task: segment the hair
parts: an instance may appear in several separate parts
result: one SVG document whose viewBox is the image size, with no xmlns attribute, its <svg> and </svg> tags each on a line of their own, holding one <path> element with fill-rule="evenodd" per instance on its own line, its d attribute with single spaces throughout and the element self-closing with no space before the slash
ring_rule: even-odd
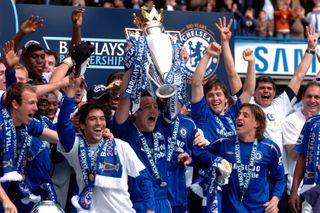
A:
<svg viewBox="0 0 320 213">
<path fill-rule="evenodd" d="M 25 71 L 27 78 L 27 80 L 29 76 L 27 68 L 22 64 L 18 63 L 14 66 L 15 71 L 16 70 L 19 69 Z"/>
<path fill-rule="evenodd" d="M 302 92 L 302 95 L 303 97 L 308 89 L 309 88 L 313 86 L 320 87 L 320 84 L 318 82 L 312 81 L 313 82 L 309 82 L 304 88 Z"/>
<path fill-rule="evenodd" d="M 243 103 L 239 110 L 239 112 L 242 108 L 247 107 L 248 107 L 254 116 L 256 121 L 257 121 L 259 125 L 256 131 L 256 138 L 260 141 L 264 139 L 264 137 L 263 135 L 265 131 L 266 127 L 266 117 L 264 112 L 258 105 L 246 103 Z"/>
<path fill-rule="evenodd" d="M 107 86 L 111 83 L 116 80 L 122 80 L 123 76 L 124 76 L 124 72 L 112 72 L 114 73 L 110 74 L 106 81 L 106 86 Z"/>
<path fill-rule="evenodd" d="M 216 88 L 220 88 L 224 94 L 227 100 L 229 105 L 232 105 L 234 101 L 233 100 L 227 89 L 226 85 L 221 81 L 219 79 L 211 78 L 205 84 L 203 88 L 204 94 L 206 98 L 207 93 L 213 88 L 218 89 Z"/>
<path fill-rule="evenodd" d="M 89 113 L 93 110 L 101 110 L 103 112 L 106 119 L 106 121 L 110 119 L 109 118 L 111 114 L 111 112 L 109 108 L 99 103 L 87 103 L 83 105 L 82 105 L 79 109 L 77 113 L 79 116 L 79 122 L 83 124 L 84 124 Z M 107 126 L 107 123 L 106 124 Z"/>
<path fill-rule="evenodd" d="M 50 56 L 54 56 L 54 57 L 56 61 L 55 66 L 57 65 L 58 61 L 58 57 L 57 53 L 51 50 L 47 49 L 45 49 L 45 54 Z"/>
<path fill-rule="evenodd" d="M 269 76 L 259 76 L 256 80 L 256 84 L 255 89 L 257 89 L 259 85 L 259 83 L 271 83 L 274 90 L 276 91 L 276 86 L 275 82 L 273 78 Z"/>
<path fill-rule="evenodd" d="M 20 106 L 22 103 L 22 95 L 24 91 L 30 91 L 36 93 L 36 88 L 29 84 L 23 83 L 15 83 L 8 88 L 6 92 L 5 103 L 5 107 L 9 109 L 11 109 L 13 100 L 15 100 Z"/>
</svg>

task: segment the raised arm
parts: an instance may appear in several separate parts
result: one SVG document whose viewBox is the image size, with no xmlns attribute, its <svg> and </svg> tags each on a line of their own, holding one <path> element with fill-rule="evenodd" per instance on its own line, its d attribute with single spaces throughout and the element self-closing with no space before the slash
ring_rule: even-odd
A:
<svg viewBox="0 0 320 213">
<path fill-rule="evenodd" d="M 115 119 L 117 124 L 122 124 L 127 120 L 129 116 L 130 106 L 131 105 L 129 96 L 124 96 L 125 89 L 126 89 L 131 76 L 132 70 L 131 68 L 130 70 L 126 71 L 122 79 L 122 82 L 120 92 L 120 98 L 119 102 L 118 107 L 115 114 Z"/>
<path fill-rule="evenodd" d="M 220 36 L 222 48 L 224 63 L 230 85 L 231 93 L 233 95 L 240 91 L 242 87 L 242 83 L 240 78 L 236 71 L 235 66 L 234 60 L 232 55 L 230 47 L 229 42 L 232 36 L 232 32 L 230 31 L 233 22 L 231 18 L 227 25 L 226 21 L 226 17 L 221 18 L 223 19 L 219 18 L 219 23 L 216 23 L 216 28 L 217 26 L 219 33 L 220 31 Z"/>
<path fill-rule="evenodd" d="M 30 34 L 34 32 L 43 26 L 44 21 L 42 18 L 41 20 L 39 16 L 30 16 L 21 26 L 18 32 L 14 37 L 13 39 L 14 41 L 14 50 L 17 51 L 18 49 L 18 47 L 21 41 L 24 37 L 25 35 Z"/>
<path fill-rule="evenodd" d="M 5 72 L 6 84 L 6 88 L 7 88 L 12 84 L 17 82 L 15 74 L 14 66 L 19 63 L 20 57 L 22 53 L 22 50 L 21 50 L 16 54 L 14 50 L 14 41 L 12 40 L 6 42 L 3 49 L 3 54 L 4 64 L 6 68 Z"/>
<path fill-rule="evenodd" d="M 243 87 L 243 91 L 240 97 L 242 103 L 249 103 L 250 100 L 254 93 L 255 87 L 256 78 L 255 61 L 255 57 L 252 49 L 249 48 L 243 51 L 243 56 L 244 60 L 248 62 L 247 72 L 245 81 Z"/>
<path fill-rule="evenodd" d="M 212 56 L 217 56 L 221 54 L 221 47 L 218 43 L 214 42 L 207 47 L 206 54 L 204 54 L 195 71 L 192 78 L 192 94 L 191 101 L 192 103 L 196 103 L 200 101 L 204 95 L 203 88 L 203 79 L 205 74 L 206 68 Z"/>
<path fill-rule="evenodd" d="M 288 86 L 292 89 L 296 96 L 297 95 L 304 77 L 310 66 L 312 62 L 312 59 L 314 55 L 316 46 L 317 46 L 319 35 L 320 34 L 316 33 L 314 28 L 310 26 L 307 26 L 306 29 L 307 38 L 308 42 L 308 48 L 302 60 L 296 70 L 293 77 L 290 81 Z"/>
<path fill-rule="evenodd" d="M 69 52 L 71 52 L 74 44 L 76 44 L 80 42 L 81 40 L 81 31 L 83 20 L 83 14 L 85 11 L 85 9 L 83 8 L 78 8 L 74 10 L 73 11 L 71 16 L 71 20 L 73 24 L 72 33 L 72 39 L 69 48 Z"/>
<path fill-rule="evenodd" d="M 75 131 L 76 131 L 74 126 L 70 119 L 70 116 L 73 111 L 73 107 L 75 106 L 74 97 L 78 86 L 80 86 L 78 82 L 80 81 L 71 77 L 70 84 L 66 91 L 62 104 L 60 109 L 61 109 L 58 117 L 58 121 L 56 126 L 60 141 L 61 144 L 66 152 L 69 152 L 72 148 L 74 143 L 75 137 Z"/>
</svg>

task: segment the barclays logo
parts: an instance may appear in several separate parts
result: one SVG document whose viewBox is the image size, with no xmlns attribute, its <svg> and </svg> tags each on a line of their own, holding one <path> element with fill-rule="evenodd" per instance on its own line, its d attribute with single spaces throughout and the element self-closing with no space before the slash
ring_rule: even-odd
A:
<svg viewBox="0 0 320 213">
<path fill-rule="evenodd" d="M 127 41 L 124 39 L 111 39 L 89 38 L 81 38 L 85 41 L 89 41 L 93 44 L 95 49 L 94 53 L 90 56 L 89 61 L 89 68 L 98 69 L 114 69 L 123 70 L 124 66 L 123 61 L 125 53 L 125 48 Z M 68 37 L 53 37 L 45 36 L 43 37 L 46 47 L 47 48 L 54 51 L 58 53 L 58 57 L 61 62 L 68 53 L 69 44 L 72 38 Z"/>
</svg>

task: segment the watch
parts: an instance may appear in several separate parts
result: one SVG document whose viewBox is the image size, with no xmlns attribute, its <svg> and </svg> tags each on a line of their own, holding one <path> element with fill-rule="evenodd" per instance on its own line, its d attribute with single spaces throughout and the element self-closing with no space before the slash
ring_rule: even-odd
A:
<svg viewBox="0 0 320 213">
<path fill-rule="evenodd" d="M 307 48 L 306 50 L 306 54 L 307 53 L 314 55 L 315 53 L 315 49 Z"/>
</svg>

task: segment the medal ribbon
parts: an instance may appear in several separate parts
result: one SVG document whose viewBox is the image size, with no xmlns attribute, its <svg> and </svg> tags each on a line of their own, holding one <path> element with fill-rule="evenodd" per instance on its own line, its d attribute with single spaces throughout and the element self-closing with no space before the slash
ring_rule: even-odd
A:
<svg viewBox="0 0 320 213">
<path fill-rule="evenodd" d="M 154 146 L 153 153 L 153 157 L 152 155 L 146 139 L 140 130 L 135 126 L 141 142 L 144 150 L 147 156 L 149 163 L 151 167 L 152 172 L 156 179 L 161 183 L 161 178 L 160 174 L 156 165 L 157 161 L 157 159 L 156 154 L 160 152 L 159 144 L 159 140 L 157 135 L 153 132 L 152 131 Z"/>
<path fill-rule="evenodd" d="M 248 188 L 249 183 L 251 178 L 251 174 L 253 170 L 255 161 L 255 157 L 257 149 L 257 144 L 258 146 L 257 138 L 253 143 L 252 150 L 251 152 L 248 170 L 245 177 L 244 176 L 242 172 L 241 165 L 240 145 L 240 143 L 238 137 L 237 138 L 235 144 L 235 149 L 236 161 L 238 173 L 238 177 L 240 188 L 242 192 L 241 198 L 243 198 Z"/>
<path fill-rule="evenodd" d="M 175 146 L 177 139 L 178 132 L 179 128 L 179 124 L 180 122 L 178 116 L 175 121 L 174 127 L 172 135 L 172 137 L 169 137 L 168 140 L 168 144 L 167 161 L 169 162 L 171 161 L 174 150 L 174 146 Z"/>
<path fill-rule="evenodd" d="M 223 123 L 219 117 L 218 115 L 214 115 L 215 120 L 217 124 L 218 124 L 220 128 L 223 132 L 227 133 L 227 131 Z M 234 135 L 236 131 L 234 123 L 230 117 L 225 117 L 229 125 L 232 129 L 232 130 L 234 133 Z"/>
<path fill-rule="evenodd" d="M 79 143 L 79 157 L 80 165 L 84 181 L 87 186 L 91 181 L 88 179 L 89 173 L 92 173 L 96 171 L 97 159 L 98 153 L 99 155 L 102 149 L 100 148 L 108 141 L 103 139 L 100 141 L 96 151 L 93 156 L 92 156 L 91 152 L 89 155 L 89 151 L 88 146 L 90 146 L 87 141 L 85 137 L 81 134 L 78 135 Z"/>
</svg>

